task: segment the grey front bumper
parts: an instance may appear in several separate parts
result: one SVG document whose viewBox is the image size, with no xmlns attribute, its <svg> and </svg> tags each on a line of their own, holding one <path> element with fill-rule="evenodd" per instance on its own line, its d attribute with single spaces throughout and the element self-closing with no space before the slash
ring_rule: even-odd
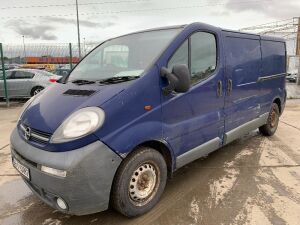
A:
<svg viewBox="0 0 300 225">
<path fill-rule="evenodd" d="M 91 144 L 76 150 L 65 152 L 49 152 L 34 147 L 23 140 L 19 135 L 16 128 L 11 135 L 11 150 L 12 156 L 18 160 L 25 166 L 30 169 L 30 180 L 24 179 L 24 180 L 34 193 L 38 195 L 44 202 L 57 209 L 66 213 L 80 215 L 89 214 L 102 211 L 108 208 L 110 196 L 110 191 L 115 173 L 122 160 L 118 155 L 101 142 L 97 141 Z M 40 165 L 47 166 L 53 168 L 67 171 L 67 176 L 63 178 L 45 173 L 40 170 Z M 59 208 L 56 203 L 57 196 L 61 198 L 68 204 L 68 209 L 64 211 Z"/>
</svg>

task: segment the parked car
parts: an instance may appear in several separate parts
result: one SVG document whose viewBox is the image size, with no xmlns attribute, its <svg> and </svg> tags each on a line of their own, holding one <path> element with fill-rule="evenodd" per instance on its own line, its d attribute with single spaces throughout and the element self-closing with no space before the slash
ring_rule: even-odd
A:
<svg viewBox="0 0 300 225">
<path fill-rule="evenodd" d="M 51 84 L 54 83 L 62 77 L 45 71 L 33 69 L 14 69 L 6 71 L 6 76 L 8 95 L 10 98 L 21 97 L 29 97 L 33 96 L 37 94 L 42 90 Z M 1 71 L 0 78 L 0 97 L 5 97 L 3 74 Z"/>
<path fill-rule="evenodd" d="M 29 100 L 25 105 L 17 126 L 11 136 L 11 148 L 14 166 L 22 175 L 25 182 L 40 199 L 54 208 L 65 213 L 80 215 L 93 213 L 106 210 L 110 204 L 114 209 L 129 217 L 138 216 L 151 210 L 159 200 L 165 187 L 167 180 L 175 170 L 231 142 L 257 127 L 264 136 L 272 136 L 276 131 L 280 115 L 284 110 L 286 95 L 285 83 L 286 67 L 286 46 L 283 39 L 250 34 L 227 30 L 200 23 L 194 23 L 189 25 L 162 28 L 138 32 L 108 40 L 96 48 L 76 66 L 64 82 L 50 86 L 48 90 Z"/>
<path fill-rule="evenodd" d="M 58 68 L 53 71 L 51 71 L 52 73 L 63 77 L 67 77 L 69 75 L 70 71 L 70 69 L 60 68 Z"/>
<path fill-rule="evenodd" d="M 287 77 L 286 75 L 286 80 L 290 82 L 295 83 L 297 82 L 298 72 L 299 71 L 291 71 L 293 72 L 288 72 Z"/>
<path fill-rule="evenodd" d="M 5 70 L 14 69 L 14 67 L 8 64 L 5 64 L 4 67 Z M 2 66 L 0 63 L 0 71 L 2 71 Z"/>
</svg>

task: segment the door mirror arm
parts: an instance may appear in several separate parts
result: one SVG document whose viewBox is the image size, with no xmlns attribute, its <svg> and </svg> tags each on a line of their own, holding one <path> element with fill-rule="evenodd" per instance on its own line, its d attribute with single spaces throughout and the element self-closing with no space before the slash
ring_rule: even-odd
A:
<svg viewBox="0 0 300 225">
<path fill-rule="evenodd" d="M 168 95 L 173 92 L 176 88 L 176 86 L 178 82 L 178 78 L 173 74 L 165 67 L 162 67 L 161 70 L 161 77 L 165 78 L 167 79 L 169 84 L 165 87 L 162 88 L 163 93 L 164 95 Z"/>
</svg>

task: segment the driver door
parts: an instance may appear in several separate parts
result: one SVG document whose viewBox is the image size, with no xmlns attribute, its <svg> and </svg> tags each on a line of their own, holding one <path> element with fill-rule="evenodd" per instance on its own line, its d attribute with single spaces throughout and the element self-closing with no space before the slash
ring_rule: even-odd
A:
<svg viewBox="0 0 300 225">
<path fill-rule="evenodd" d="M 191 87 L 189 91 L 185 93 L 173 93 L 167 96 L 162 95 L 163 135 L 166 140 L 171 146 L 177 157 L 176 162 L 178 168 L 189 162 L 202 156 L 218 148 L 222 145 L 222 138 L 224 130 L 224 117 L 223 113 L 224 103 L 223 85 L 224 81 L 224 73 L 218 56 L 220 52 L 217 34 L 206 32 L 196 32 L 183 42 L 173 54 L 168 63 L 168 68 L 171 69 L 176 64 L 187 64 L 191 73 Z"/>
</svg>

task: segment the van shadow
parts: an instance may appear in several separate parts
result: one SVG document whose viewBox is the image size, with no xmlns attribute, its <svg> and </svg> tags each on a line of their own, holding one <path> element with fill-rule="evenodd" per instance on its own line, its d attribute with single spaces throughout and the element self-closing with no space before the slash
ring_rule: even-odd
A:
<svg viewBox="0 0 300 225">
<path fill-rule="evenodd" d="M 30 206 L 21 211 L 14 220 L 20 222 L 20 224 L 67 225 L 86 224 L 159 224 L 167 225 L 184 224 L 228 224 L 233 221 L 247 201 L 249 197 L 254 196 L 257 190 L 256 183 L 254 176 L 257 171 L 261 154 L 264 137 L 260 136 L 257 131 L 253 132 L 214 152 L 205 158 L 199 159 L 176 171 L 172 179 L 168 181 L 167 186 L 161 200 L 149 213 L 137 218 L 129 219 L 110 209 L 104 212 L 85 216 L 74 216 L 66 215 L 52 209 L 40 201 L 32 194 L 18 204 L 17 208 L 24 208 L 25 205 Z M 14 205 L 9 207 L 13 209 Z"/>
</svg>

